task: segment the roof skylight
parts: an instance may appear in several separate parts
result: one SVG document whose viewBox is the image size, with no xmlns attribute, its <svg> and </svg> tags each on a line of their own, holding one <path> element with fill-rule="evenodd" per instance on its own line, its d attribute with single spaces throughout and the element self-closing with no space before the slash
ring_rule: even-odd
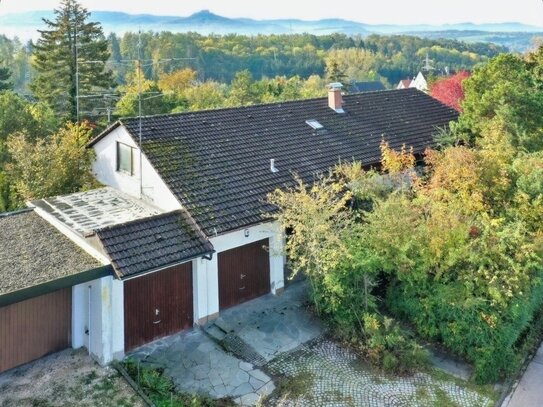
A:
<svg viewBox="0 0 543 407">
<path fill-rule="evenodd" d="M 312 128 L 315 130 L 319 130 L 324 128 L 324 127 L 320 122 L 315 119 L 308 119 L 310 120 L 306 120 L 306 124 L 307 124 Z"/>
</svg>

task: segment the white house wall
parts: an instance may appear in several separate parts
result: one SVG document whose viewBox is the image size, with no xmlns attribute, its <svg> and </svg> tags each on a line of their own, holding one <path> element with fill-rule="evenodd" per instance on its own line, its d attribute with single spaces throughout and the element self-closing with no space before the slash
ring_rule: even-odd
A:
<svg viewBox="0 0 543 407">
<path fill-rule="evenodd" d="M 119 126 L 93 146 L 96 154 L 96 159 L 93 164 L 93 172 L 97 180 L 103 184 L 113 187 L 136 198 L 140 198 L 140 158 L 139 149 L 130 135 L 123 126 Z M 180 204 L 159 176 L 143 153 L 142 156 L 142 169 L 143 175 L 142 182 L 143 188 L 141 188 L 143 194 L 141 198 L 151 203 L 165 211 L 169 211 L 181 208 Z M 136 149 L 134 152 L 134 175 L 130 175 L 116 170 L 117 160 L 117 142 L 123 143 Z"/>
<path fill-rule="evenodd" d="M 124 311 L 123 282 L 111 276 L 107 276 L 102 278 L 74 286 L 72 290 L 73 299 L 72 304 L 72 344 L 74 348 L 86 347 L 91 355 L 101 364 L 106 364 L 115 359 L 122 359 L 124 355 Z"/>
<path fill-rule="evenodd" d="M 279 293 L 284 287 L 284 264 L 283 247 L 284 237 L 278 224 L 270 222 L 209 238 L 216 251 L 213 255 L 212 260 L 198 259 L 193 262 L 193 281 L 195 297 L 194 304 L 195 321 L 202 324 L 216 317 L 219 311 L 218 261 L 218 253 L 268 238 L 270 242 L 269 252 L 270 270 L 270 287 L 273 294 Z"/>
</svg>

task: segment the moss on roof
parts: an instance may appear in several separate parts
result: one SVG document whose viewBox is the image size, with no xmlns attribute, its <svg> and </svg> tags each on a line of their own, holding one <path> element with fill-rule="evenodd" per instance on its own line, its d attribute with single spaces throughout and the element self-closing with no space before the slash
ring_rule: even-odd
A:
<svg viewBox="0 0 543 407">
<path fill-rule="evenodd" d="M 86 271 L 101 266 L 101 264 L 33 211 L 22 211 L 0 216 L 0 296 L 8 293 Z"/>
</svg>

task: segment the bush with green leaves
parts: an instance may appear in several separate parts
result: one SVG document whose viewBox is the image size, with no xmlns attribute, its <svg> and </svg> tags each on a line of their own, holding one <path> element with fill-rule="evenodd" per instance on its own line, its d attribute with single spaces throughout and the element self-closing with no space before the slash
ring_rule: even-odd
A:
<svg viewBox="0 0 543 407">
<path fill-rule="evenodd" d="M 359 347 L 370 361 L 376 365 L 381 367 L 387 372 L 401 374 L 405 374 L 412 373 L 423 368 L 427 365 L 429 358 L 429 352 L 421 346 L 396 323 L 392 318 L 386 317 L 381 317 L 376 314 L 365 313 L 363 317 L 364 332 L 365 340 L 359 343 Z"/>
</svg>

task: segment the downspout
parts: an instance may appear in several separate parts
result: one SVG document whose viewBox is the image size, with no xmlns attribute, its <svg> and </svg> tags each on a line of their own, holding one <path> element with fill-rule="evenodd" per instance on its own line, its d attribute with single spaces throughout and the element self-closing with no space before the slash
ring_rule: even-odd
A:
<svg viewBox="0 0 543 407">
<path fill-rule="evenodd" d="M 88 350 L 89 356 L 92 356 L 91 351 L 91 301 L 91 297 L 92 287 L 90 284 L 88 287 Z"/>
</svg>

